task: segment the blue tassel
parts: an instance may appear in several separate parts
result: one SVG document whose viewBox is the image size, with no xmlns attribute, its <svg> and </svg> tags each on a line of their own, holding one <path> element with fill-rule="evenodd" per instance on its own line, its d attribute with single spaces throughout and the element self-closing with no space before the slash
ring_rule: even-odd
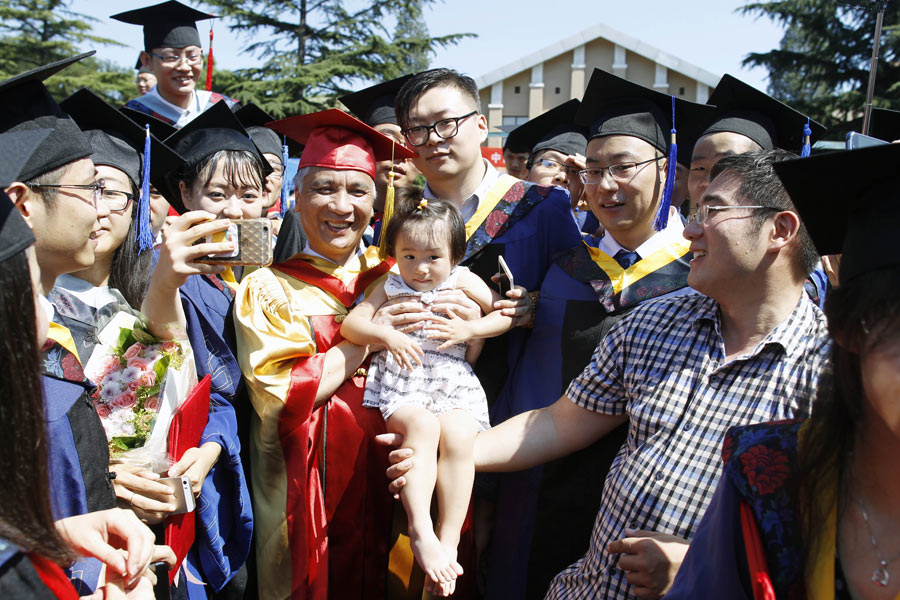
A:
<svg viewBox="0 0 900 600">
<path fill-rule="evenodd" d="M 283 137 L 282 155 L 283 171 L 280 206 L 280 216 L 283 220 L 288 209 L 287 205 L 288 201 L 288 185 L 287 176 L 288 154 L 288 146 L 286 142 L 286 137 Z"/>
<path fill-rule="evenodd" d="M 667 162 L 666 182 L 654 225 L 655 231 L 661 231 L 666 228 L 668 222 L 672 196 L 673 196 L 676 176 L 677 158 L 676 128 L 675 125 L 675 97 L 671 96 L 672 108 L 672 124 L 670 145 Z"/>
<path fill-rule="evenodd" d="M 811 153 L 811 136 L 812 132 L 809 123 L 809 118 L 808 118 L 803 130 L 804 141 L 803 145 L 801 149 L 800 157 L 802 158 L 809 157 Z"/>
<path fill-rule="evenodd" d="M 144 145 L 140 195 L 135 217 L 137 220 L 137 240 L 139 253 L 152 249 L 154 244 L 154 238 L 152 234 L 150 220 L 150 206 L 149 202 L 150 194 L 150 178 L 151 144 L 149 123 L 145 127 L 145 140 Z"/>
</svg>

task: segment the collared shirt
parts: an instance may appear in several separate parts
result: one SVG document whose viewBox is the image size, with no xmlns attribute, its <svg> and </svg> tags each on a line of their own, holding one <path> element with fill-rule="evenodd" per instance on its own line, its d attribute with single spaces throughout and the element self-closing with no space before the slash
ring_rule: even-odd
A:
<svg viewBox="0 0 900 600">
<path fill-rule="evenodd" d="M 190 105 L 184 109 L 165 100 L 159 93 L 156 85 L 151 90 L 137 99 L 141 104 L 174 122 L 174 127 L 181 128 L 198 116 L 208 107 L 212 93 L 204 90 L 194 90 Z"/>
<path fill-rule="evenodd" d="M 607 543 L 625 537 L 625 528 L 649 530 L 691 539 L 713 495 L 721 470 L 721 444 L 726 430 L 732 426 L 807 416 L 818 385 L 827 376 L 830 345 L 824 315 L 803 295 L 787 319 L 771 331 L 752 352 L 726 362 L 719 303 L 698 293 L 647 302 L 613 327 L 597 349 L 588 367 L 570 384 L 566 395 L 584 409 L 612 415 L 628 415 L 629 434 L 608 472 L 587 555 L 555 577 L 546 598 L 630 598 L 634 594 L 622 571 L 617 568 L 618 556 L 606 552 Z"/>
<path fill-rule="evenodd" d="M 480 203 L 486 196 L 490 190 L 497 182 L 500 176 L 499 171 L 487 160 L 483 158 L 483 162 L 486 168 L 485 174 L 481 182 L 474 192 L 470 197 L 463 201 L 459 208 L 464 222 L 466 222 L 474 215 L 478 208 Z M 426 182 L 426 185 L 422 195 L 426 199 L 438 199 Z"/>
<path fill-rule="evenodd" d="M 634 250 L 641 258 L 645 258 L 657 250 L 669 243 L 682 241 L 684 226 L 682 221 L 677 212 L 673 211 L 670 214 L 666 227 L 662 231 L 654 233 L 651 237 Z M 612 233 L 607 232 L 599 241 L 595 246 L 613 258 L 620 250 L 630 251 L 618 243 L 613 237 Z"/>
<path fill-rule="evenodd" d="M 335 264 L 334 261 L 328 258 L 313 250 L 310 245 L 308 240 L 302 251 L 303 253 L 308 255 L 326 260 Z M 359 256 L 365 252 L 365 245 L 361 242 L 356 252 L 356 256 Z"/>
</svg>

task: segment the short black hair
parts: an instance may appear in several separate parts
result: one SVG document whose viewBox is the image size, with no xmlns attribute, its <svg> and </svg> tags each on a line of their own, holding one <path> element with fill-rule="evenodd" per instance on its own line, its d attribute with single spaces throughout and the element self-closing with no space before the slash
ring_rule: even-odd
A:
<svg viewBox="0 0 900 600">
<path fill-rule="evenodd" d="M 471 100 L 476 110 L 480 113 L 481 109 L 480 97 L 477 85 L 473 79 L 452 69 L 444 68 L 439 68 L 422 72 L 415 75 L 404 84 L 395 97 L 394 107 L 400 128 L 407 128 L 409 124 L 409 115 L 414 103 L 426 92 L 436 87 L 452 87 L 457 89 Z"/>
<path fill-rule="evenodd" d="M 714 165 L 710 173 L 710 182 L 725 173 L 736 178 L 740 181 L 738 192 L 751 205 L 759 205 L 783 211 L 790 211 L 799 214 L 795 206 L 774 170 L 774 163 L 797 158 L 797 154 L 779 149 L 765 151 L 758 151 L 724 157 Z M 816 267 L 820 261 L 819 255 L 805 226 L 801 220 L 797 238 L 797 244 L 792 258 L 795 274 L 804 280 Z M 772 212 L 760 211 L 754 217 L 754 223 L 758 231 Z"/>
<path fill-rule="evenodd" d="M 417 188 L 397 188 L 394 213 L 384 232 L 386 249 L 389 255 L 395 256 L 395 246 L 401 233 L 437 245 L 440 237 L 444 237 L 450 249 L 450 259 L 454 265 L 458 264 L 464 259 L 467 246 L 465 224 L 460 212 L 454 205 L 446 201 L 436 199 L 422 200 L 421 191 Z"/>
</svg>

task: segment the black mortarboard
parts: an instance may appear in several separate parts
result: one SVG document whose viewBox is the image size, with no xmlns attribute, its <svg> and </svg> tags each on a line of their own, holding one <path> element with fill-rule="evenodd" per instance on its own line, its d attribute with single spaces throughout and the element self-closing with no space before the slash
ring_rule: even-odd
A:
<svg viewBox="0 0 900 600">
<path fill-rule="evenodd" d="M 900 138 L 900 111 L 873 107 L 870 119 L 869 131 L 868 135 L 885 141 L 891 142 Z"/>
<path fill-rule="evenodd" d="M 90 155 L 92 151 L 87 139 L 75 123 L 59 107 L 50 95 L 42 81 L 77 61 L 95 54 L 91 51 L 39 67 L 0 82 L 0 132 L 42 129 L 49 129 L 53 132 L 35 149 L 29 161 L 20 172 L 19 179 L 27 182 L 37 176 Z"/>
<path fill-rule="evenodd" d="M 30 130 L 16 131 L 0 133 L 0 189 L 7 187 L 14 181 L 18 181 L 21 170 L 25 166 L 37 147 L 53 132 L 49 129 L 34 129 Z"/>
<path fill-rule="evenodd" d="M 595 68 L 586 89 L 574 121 L 589 127 L 590 139 L 614 135 L 629 136 L 644 140 L 669 158 L 666 183 L 654 226 L 657 231 L 662 230 L 668 221 L 670 204 L 674 186 L 676 164 L 678 147 L 670 148 L 672 129 L 676 129 L 682 117 L 689 123 L 702 119 L 704 114 L 713 115 L 713 107 L 688 101 L 641 86 L 609 73 Z"/>
<path fill-rule="evenodd" d="M 219 102 L 209 108 L 179 130 L 164 142 L 183 158 L 183 166 L 190 168 L 200 163 L 209 155 L 222 150 L 248 151 L 256 154 L 262 164 L 264 177 L 271 173 L 272 169 L 237 118 L 225 102 Z M 163 187 L 156 186 L 177 211 L 184 212 L 184 208 L 176 181 L 171 177 L 167 177 Z"/>
<path fill-rule="evenodd" d="M 374 85 L 364 89 L 344 96 L 339 99 L 352 114 L 371 127 L 384 123 L 398 124 L 394 106 L 395 97 L 404 84 L 413 76 L 406 75 L 401 77 Z"/>
<path fill-rule="evenodd" d="M 35 240 L 32 230 L 21 215 L 15 205 L 6 193 L 0 188 L 0 263 L 21 252 L 33 244 Z"/>
<path fill-rule="evenodd" d="M 254 142 L 262 152 L 282 156 L 282 146 L 287 142 L 289 156 L 300 156 L 303 146 L 290 139 L 286 139 L 270 128 L 266 127 L 266 123 L 274 122 L 276 119 L 257 105 L 253 103 L 247 103 L 236 110 L 235 115 L 250 135 Z"/>
<path fill-rule="evenodd" d="M 93 149 L 92 159 L 95 164 L 112 166 L 126 173 L 136 187 L 140 188 L 142 181 L 142 160 L 147 132 L 143 127 L 126 116 L 91 90 L 82 88 L 61 102 L 60 107 L 71 116 L 83 131 L 89 136 Z M 167 173 L 182 163 L 176 153 L 156 138 L 151 129 L 150 144 L 151 159 L 150 164 L 150 181 L 155 186 L 162 181 Z"/>
<path fill-rule="evenodd" d="M 722 78 L 708 99 L 708 104 L 715 106 L 718 112 L 712 123 L 703 131 L 702 135 L 720 132 L 732 132 L 746 136 L 758 144 L 765 150 L 779 148 L 799 153 L 804 143 L 804 127 L 808 121 L 812 139 L 820 138 L 826 131 L 825 127 L 792 108 L 730 75 L 726 74 Z"/>
<path fill-rule="evenodd" d="M 503 151 L 518 154 L 530 154 L 531 146 L 523 137 L 513 134 L 518 129 L 518 125 L 507 124 L 496 127 L 499 131 L 507 134 L 503 146 Z"/>
<path fill-rule="evenodd" d="M 0 133 L 0 262 L 20 252 L 34 243 L 35 239 L 31 229 L 22 217 L 12 201 L 2 189 L 14 181 L 19 180 L 19 171 L 39 145 L 51 134 L 50 129 Z"/>
<path fill-rule="evenodd" d="M 542 150 L 554 150 L 566 155 L 584 154 L 587 142 L 587 128 L 574 123 L 575 116 L 580 106 L 580 100 L 573 99 L 553 108 L 521 125 L 510 133 L 510 138 L 515 138 L 528 148 L 528 152 L 533 155 Z"/>
<path fill-rule="evenodd" d="M 143 26 L 144 38 L 144 50 L 150 51 L 156 48 L 182 48 L 190 46 L 201 46 L 200 37 L 196 25 L 196 21 L 214 18 L 218 16 L 196 10 L 175 0 L 170 0 L 162 3 L 113 15 L 109 18 L 126 23 Z"/>
<path fill-rule="evenodd" d="M 897 169 L 900 159 L 900 144 L 887 144 L 854 150 L 827 153 L 804 158 L 775 163 L 774 168 L 795 205 L 820 255 L 843 254 L 840 267 L 840 281 L 844 283 L 863 273 L 900 265 L 900 246 L 896 241 L 896 233 L 900 228 L 900 174 Z M 846 183 L 848 173 L 854 173 L 854 183 L 849 192 Z"/>
<path fill-rule="evenodd" d="M 151 133 L 157 138 L 161 140 L 165 140 L 175 134 L 179 130 L 176 127 L 144 112 L 123 106 L 117 109 L 130 119 L 142 126 L 149 125 Z"/>
</svg>

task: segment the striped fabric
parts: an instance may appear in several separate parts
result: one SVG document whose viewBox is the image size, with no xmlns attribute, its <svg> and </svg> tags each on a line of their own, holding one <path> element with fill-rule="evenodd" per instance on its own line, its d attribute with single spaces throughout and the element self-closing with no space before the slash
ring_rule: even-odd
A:
<svg viewBox="0 0 900 600">
<path fill-rule="evenodd" d="M 828 367 L 829 342 L 824 315 L 803 295 L 789 317 L 756 346 L 753 352 L 726 362 L 718 304 L 708 297 L 694 294 L 656 300 L 642 305 L 610 331 L 581 375 L 571 382 L 566 395 L 581 407 L 602 413 L 629 416 L 628 438 L 615 459 L 606 480 L 587 555 L 555 577 L 546 598 L 633 598 L 624 573 L 617 568 L 618 556 L 606 552 L 607 543 L 625 536 L 625 528 L 649 530 L 691 538 L 714 492 L 721 469 L 720 447 L 726 430 L 733 426 L 809 415 L 812 398 Z"/>
</svg>

